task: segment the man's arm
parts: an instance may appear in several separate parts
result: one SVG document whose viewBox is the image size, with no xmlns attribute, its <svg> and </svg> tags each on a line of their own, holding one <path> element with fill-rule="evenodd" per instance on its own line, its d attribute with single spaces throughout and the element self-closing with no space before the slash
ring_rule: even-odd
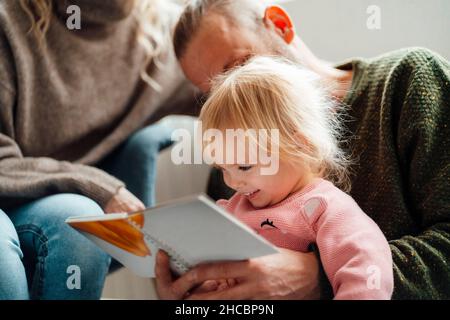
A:
<svg viewBox="0 0 450 320">
<path fill-rule="evenodd" d="M 420 232 L 389 241 L 394 265 L 394 288 L 393 299 L 450 299 L 450 293 L 450 137 L 450 67 L 448 61 L 428 50 L 418 49 L 410 54 L 407 66 L 410 73 L 403 78 L 406 89 L 396 93 L 398 100 L 403 101 L 401 108 L 396 132 L 399 161 L 399 167 L 402 172 L 410 214 L 417 221 Z M 321 265 L 321 271 L 319 280 L 322 299 L 333 299 L 333 291 Z M 313 250 L 319 258 L 320 253 L 316 245 Z"/>
<path fill-rule="evenodd" d="M 394 265 L 395 288 L 393 299 L 450 299 L 450 135 L 450 65 L 444 58 L 424 50 L 416 54 L 427 56 L 427 63 L 417 66 L 411 76 L 399 119 L 397 143 L 401 167 L 405 177 L 411 213 L 420 224 L 421 232 L 416 235 L 409 235 L 390 242 Z"/>
</svg>

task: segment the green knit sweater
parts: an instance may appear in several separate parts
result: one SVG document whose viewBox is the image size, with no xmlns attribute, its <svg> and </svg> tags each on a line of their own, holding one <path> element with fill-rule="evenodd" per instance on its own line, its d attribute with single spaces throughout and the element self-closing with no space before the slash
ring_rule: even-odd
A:
<svg viewBox="0 0 450 320">
<path fill-rule="evenodd" d="M 351 195 L 365 212 L 378 224 L 390 243 L 394 264 L 395 289 L 393 299 L 450 299 L 450 70 L 450 64 L 442 57 L 426 49 L 413 48 L 395 51 L 373 59 L 356 59 L 337 67 L 341 69 L 354 69 L 354 75 L 351 91 L 343 101 L 349 106 L 350 120 L 346 124 L 349 129 L 350 148 L 357 164 L 353 169 L 352 188 Z"/>
</svg>

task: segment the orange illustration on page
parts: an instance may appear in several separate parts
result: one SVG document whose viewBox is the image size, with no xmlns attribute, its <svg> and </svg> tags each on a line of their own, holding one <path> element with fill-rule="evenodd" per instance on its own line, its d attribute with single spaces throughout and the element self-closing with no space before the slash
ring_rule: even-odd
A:
<svg viewBox="0 0 450 320">
<path fill-rule="evenodd" d="M 93 235 L 128 252 L 141 257 L 150 256 L 151 252 L 145 243 L 144 236 L 139 229 L 133 226 L 133 224 L 141 228 L 144 226 L 144 216 L 142 212 L 138 212 L 126 218 L 117 220 L 96 221 L 78 222 L 72 222 L 69 224 L 77 229 Z"/>
</svg>

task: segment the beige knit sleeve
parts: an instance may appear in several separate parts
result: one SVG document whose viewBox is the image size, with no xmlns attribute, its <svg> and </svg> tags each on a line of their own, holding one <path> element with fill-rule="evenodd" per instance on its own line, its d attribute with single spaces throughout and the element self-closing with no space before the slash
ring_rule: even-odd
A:
<svg viewBox="0 0 450 320">
<path fill-rule="evenodd" d="M 57 161 L 50 158 L 32 158 L 22 157 L 20 151 L 14 141 L 3 134 L 0 134 L 0 207 L 5 208 L 21 204 L 31 200 L 59 193 L 76 193 L 84 195 L 94 200 L 104 207 L 111 198 L 124 183 L 96 168 L 88 166 L 61 161 Z"/>
<path fill-rule="evenodd" d="M 124 183 L 111 176 L 105 172 L 93 167 L 56 160 L 49 158 L 38 158 L 24 157 L 18 145 L 12 137 L 14 132 L 12 111 L 13 107 L 13 93 L 8 91 L 6 87 L 0 85 L 0 208 L 4 209 L 19 205 L 31 200 L 59 193 L 75 193 L 84 195 L 94 200 L 104 207 L 111 198 Z"/>
</svg>

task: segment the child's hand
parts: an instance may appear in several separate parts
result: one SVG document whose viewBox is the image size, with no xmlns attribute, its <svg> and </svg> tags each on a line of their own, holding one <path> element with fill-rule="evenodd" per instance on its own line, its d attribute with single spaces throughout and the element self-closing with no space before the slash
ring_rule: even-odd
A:
<svg viewBox="0 0 450 320">
<path fill-rule="evenodd" d="M 218 280 L 218 284 L 217 291 L 219 291 L 227 289 L 232 287 L 237 284 L 237 281 L 234 279 L 220 279 L 222 280 Z"/>
<path fill-rule="evenodd" d="M 221 279 L 219 280 L 208 280 L 190 292 L 191 294 L 206 293 L 214 291 L 219 291 L 224 290 L 232 287 L 238 282 L 234 279 Z"/>
</svg>

